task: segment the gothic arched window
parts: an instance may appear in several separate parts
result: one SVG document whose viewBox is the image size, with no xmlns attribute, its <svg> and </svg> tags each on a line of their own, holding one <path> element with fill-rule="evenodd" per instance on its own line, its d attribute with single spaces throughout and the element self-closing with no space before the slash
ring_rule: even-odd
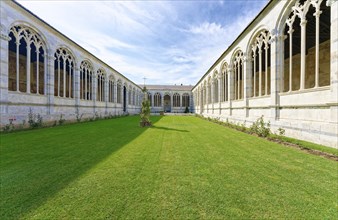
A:
<svg viewBox="0 0 338 220">
<path fill-rule="evenodd" d="M 24 25 L 19 25 L 11 27 L 9 34 L 10 39 L 8 46 L 8 60 L 9 64 L 8 79 L 8 88 L 10 91 L 14 91 L 38 94 L 45 94 L 45 73 L 46 61 L 45 57 L 46 53 L 46 47 L 40 35 L 32 29 Z"/>
</svg>

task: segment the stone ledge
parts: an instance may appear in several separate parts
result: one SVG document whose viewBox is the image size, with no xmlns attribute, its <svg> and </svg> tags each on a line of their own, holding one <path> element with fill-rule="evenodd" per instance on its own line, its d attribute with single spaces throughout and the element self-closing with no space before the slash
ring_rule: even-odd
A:
<svg viewBox="0 0 338 220">
<path fill-rule="evenodd" d="M 330 90 L 330 86 L 324 86 L 322 87 L 314 88 L 310 88 L 302 90 L 293 91 L 289 92 L 282 92 L 278 94 L 281 96 L 285 96 L 289 95 L 300 94 L 312 92 L 316 92 L 321 91 Z"/>
</svg>

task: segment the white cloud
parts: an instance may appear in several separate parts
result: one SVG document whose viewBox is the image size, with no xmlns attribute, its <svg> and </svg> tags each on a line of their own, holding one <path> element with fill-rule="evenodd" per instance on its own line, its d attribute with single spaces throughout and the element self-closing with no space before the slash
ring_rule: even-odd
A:
<svg viewBox="0 0 338 220">
<path fill-rule="evenodd" d="M 223 34 L 225 30 L 224 29 L 220 24 L 205 22 L 197 26 L 192 26 L 189 31 L 194 34 L 211 35 L 217 35 L 221 33 Z"/>
<path fill-rule="evenodd" d="M 231 23 L 226 23 L 227 19 L 222 17 L 222 7 L 231 7 L 229 2 L 220 1 L 216 3 L 219 10 L 217 20 L 201 14 L 193 13 L 194 17 L 186 13 L 198 11 L 207 4 L 183 2 L 157 1 L 146 2 L 140 1 L 83 1 L 79 2 L 69 1 L 19 1 L 25 6 L 83 47 L 124 75 L 137 83 L 143 83 L 143 77 L 148 78 L 147 83 L 158 84 L 193 84 L 198 81 L 228 46 L 234 40 L 257 13 L 256 9 L 249 7 L 241 13 L 236 13 L 237 17 L 231 17 Z"/>
</svg>

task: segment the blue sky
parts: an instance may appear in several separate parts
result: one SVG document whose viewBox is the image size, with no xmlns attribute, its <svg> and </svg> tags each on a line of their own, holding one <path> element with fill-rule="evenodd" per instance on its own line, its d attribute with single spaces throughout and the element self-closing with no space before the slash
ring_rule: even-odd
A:
<svg viewBox="0 0 338 220">
<path fill-rule="evenodd" d="M 236 0 L 214 1 L 88 1 L 60 1 L 23 0 L 18 2 L 64 34 L 124 75 L 136 83 L 143 84 L 143 78 L 147 77 L 146 84 L 177 84 L 194 85 L 233 41 L 263 8 L 269 0 Z"/>
</svg>

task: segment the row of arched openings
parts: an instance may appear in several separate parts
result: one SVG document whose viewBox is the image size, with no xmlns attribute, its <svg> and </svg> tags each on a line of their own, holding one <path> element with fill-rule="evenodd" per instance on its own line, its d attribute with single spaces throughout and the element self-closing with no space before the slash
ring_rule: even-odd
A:
<svg viewBox="0 0 338 220">
<path fill-rule="evenodd" d="M 284 69 L 283 75 L 279 77 L 280 79 L 280 92 L 288 92 L 331 85 L 330 84 L 330 8 L 325 4 L 323 0 L 299 0 L 291 7 L 289 15 L 285 21 L 284 30 L 283 45 L 284 62 L 282 62 Z M 213 79 L 202 82 L 202 88 L 198 90 L 198 96 L 197 103 L 200 104 L 200 100 L 205 104 L 216 102 L 226 102 L 230 100 L 240 100 L 244 98 L 244 92 L 247 92 L 247 97 L 259 97 L 271 95 L 271 35 L 268 30 L 264 29 L 257 33 L 251 42 L 247 57 L 248 59 L 249 71 L 245 80 L 244 68 L 244 54 L 241 50 L 237 50 L 233 56 L 231 66 L 224 62 L 221 68 L 220 77 L 214 74 Z M 214 80 L 213 101 L 211 98 L 211 92 L 213 80 Z M 244 88 L 244 79 L 247 84 L 247 89 Z M 220 94 L 218 94 L 218 86 L 220 86 Z"/>
<path fill-rule="evenodd" d="M 135 88 L 131 89 L 133 88 L 129 87 L 128 100 L 128 104 L 131 105 L 135 105 L 137 101 L 136 99 L 137 97 L 136 98 L 136 93 Z"/>
<path fill-rule="evenodd" d="M 9 34 L 10 39 L 8 46 L 8 90 L 42 95 L 46 94 L 46 70 L 47 66 L 46 59 L 46 47 L 40 35 L 31 28 L 24 25 L 16 25 L 11 28 Z M 80 99 L 85 100 L 93 100 L 94 88 L 94 84 L 96 84 L 96 101 L 102 101 L 114 102 L 115 92 L 117 103 L 122 103 L 122 84 L 120 80 L 115 83 L 114 76 L 107 77 L 107 75 L 103 69 L 99 69 L 96 73 L 97 79 L 94 83 L 94 71 L 92 66 L 89 61 L 83 60 L 80 65 L 80 74 L 79 78 L 80 90 Z M 75 98 L 75 66 L 74 57 L 68 49 L 59 47 L 54 54 L 54 96 L 66 98 Z M 130 90 L 130 104 L 136 104 L 137 100 L 136 90 Z M 108 85 L 107 98 L 105 84 L 108 79 Z M 116 86 L 116 92 L 115 91 L 114 86 Z"/>
<path fill-rule="evenodd" d="M 152 95 L 149 91 L 148 94 L 148 99 L 150 103 L 150 106 L 159 107 L 163 106 L 162 105 L 162 96 L 160 93 L 156 92 L 153 97 L 153 99 L 152 100 Z M 172 97 L 173 99 L 173 107 L 181 107 L 181 95 L 178 93 L 174 93 Z M 188 93 L 184 93 L 182 96 L 182 106 L 185 107 L 189 107 L 190 103 L 189 101 L 190 97 Z M 153 103 L 151 102 L 154 102 L 154 105 L 152 105 Z M 155 101 L 152 101 L 153 100 Z"/>
</svg>

